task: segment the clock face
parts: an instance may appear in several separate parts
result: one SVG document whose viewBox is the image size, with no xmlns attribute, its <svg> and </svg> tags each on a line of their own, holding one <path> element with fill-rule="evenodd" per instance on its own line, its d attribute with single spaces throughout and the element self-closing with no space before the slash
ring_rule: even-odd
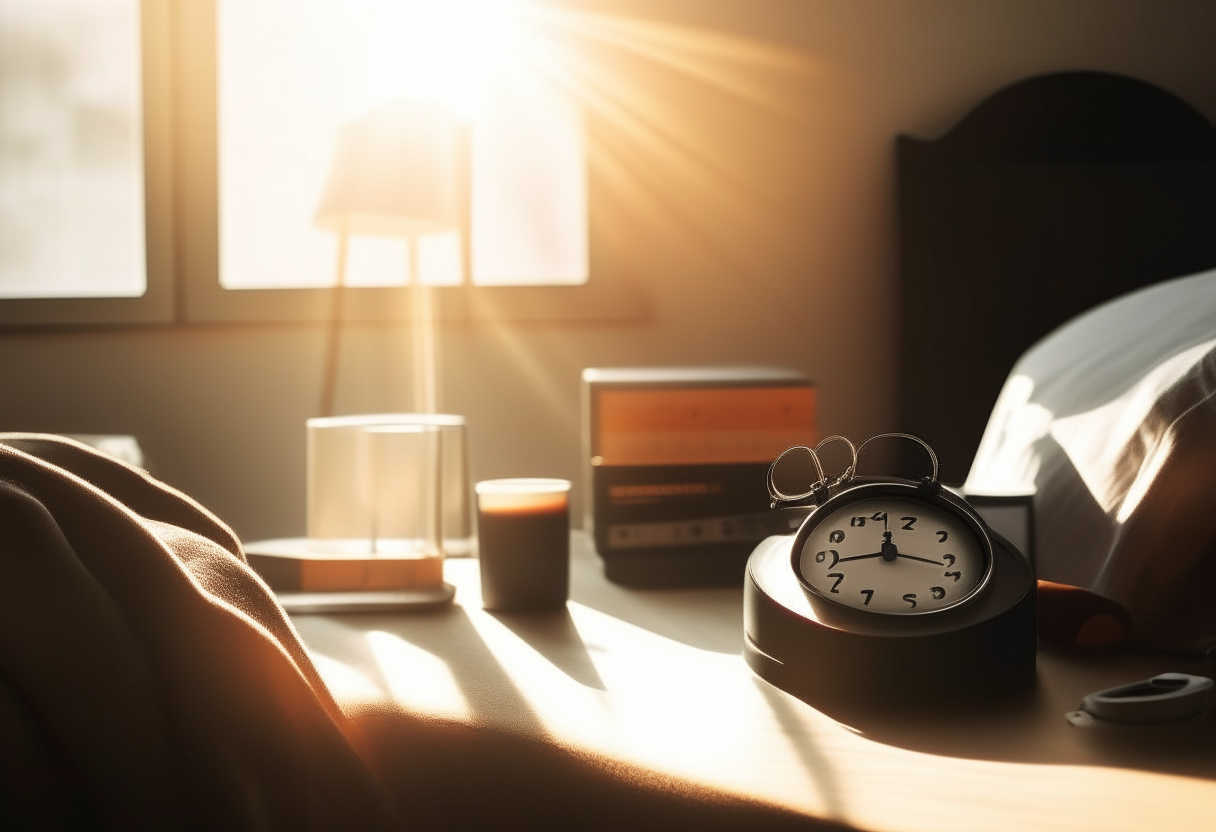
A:
<svg viewBox="0 0 1216 832">
<path fill-rule="evenodd" d="M 930 501 L 893 495 L 868 497 L 846 503 L 820 518 L 812 516 L 814 524 L 793 561 L 802 581 L 814 592 L 834 602 L 860 610 L 891 615 L 918 615 L 951 608 L 968 599 L 984 584 L 989 567 L 986 544 L 963 517 Z"/>
</svg>

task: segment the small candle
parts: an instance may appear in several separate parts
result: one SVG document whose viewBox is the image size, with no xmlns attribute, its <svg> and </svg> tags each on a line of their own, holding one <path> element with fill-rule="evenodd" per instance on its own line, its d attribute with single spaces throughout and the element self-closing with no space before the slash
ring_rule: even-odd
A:
<svg viewBox="0 0 1216 832">
<path fill-rule="evenodd" d="M 482 601 L 486 609 L 505 611 L 560 609 L 566 605 L 569 587 L 569 501 L 570 481 L 562 479 L 516 478 L 483 481 L 477 484 L 479 549 Z"/>
</svg>

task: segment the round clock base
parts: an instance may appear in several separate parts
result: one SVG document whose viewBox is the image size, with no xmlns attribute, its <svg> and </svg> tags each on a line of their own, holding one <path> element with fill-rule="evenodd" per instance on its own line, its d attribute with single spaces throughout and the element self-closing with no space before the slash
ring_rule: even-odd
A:
<svg viewBox="0 0 1216 832">
<path fill-rule="evenodd" d="M 792 535 L 766 538 L 752 553 L 747 566 L 744 591 L 744 657 L 754 673 L 811 705 L 851 704 L 945 706 L 974 702 L 977 698 L 1002 697 L 1025 691 L 1035 680 L 1036 627 L 1035 582 L 1026 560 L 1006 541 L 993 534 L 993 572 L 982 593 L 961 607 L 916 617 L 873 614 L 836 605 L 804 589 L 791 567 Z"/>
</svg>

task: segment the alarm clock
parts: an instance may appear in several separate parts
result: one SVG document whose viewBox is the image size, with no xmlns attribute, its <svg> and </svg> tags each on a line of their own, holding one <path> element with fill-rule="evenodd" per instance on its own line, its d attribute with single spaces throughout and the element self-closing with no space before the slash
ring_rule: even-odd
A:
<svg viewBox="0 0 1216 832">
<path fill-rule="evenodd" d="M 805 502 L 813 507 L 795 534 L 770 537 L 760 543 L 748 559 L 744 590 L 744 657 L 758 675 L 810 704 L 861 703 L 959 705 L 961 697 L 1008 695 L 1031 685 L 1035 677 L 1036 631 L 1034 577 L 1025 556 L 989 527 L 975 510 L 939 482 L 936 455 L 928 444 L 909 434 L 879 434 L 856 447 L 843 436 L 828 437 L 813 449 L 801 446 L 787 450 L 769 468 L 768 486 L 773 505 Z M 871 441 L 891 437 L 916 441 L 927 451 L 932 473 L 919 482 L 891 477 L 857 477 L 857 457 Z M 819 476 L 808 491 L 789 496 L 775 486 L 775 473 L 785 458 L 800 451 L 809 455 Z M 847 444 L 853 463 L 831 480 L 824 474 L 818 451 L 833 440 Z"/>
</svg>

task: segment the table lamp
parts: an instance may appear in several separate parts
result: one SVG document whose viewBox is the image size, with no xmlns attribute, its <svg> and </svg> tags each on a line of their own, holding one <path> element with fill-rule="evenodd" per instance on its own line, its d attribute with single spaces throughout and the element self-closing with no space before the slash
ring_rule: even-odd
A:
<svg viewBox="0 0 1216 832">
<path fill-rule="evenodd" d="M 413 405 L 417 412 L 430 413 L 437 411 L 436 346 L 431 289 L 421 283 L 417 238 L 462 229 L 462 143 L 459 125 L 448 109 L 435 103 L 402 99 L 384 103 L 362 118 L 339 129 L 330 175 L 315 217 L 315 225 L 338 234 L 336 293 L 322 390 L 321 415 L 332 415 L 342 301 L 346 282 L 347 241 L 350 235 L 403 238 L 408 248 L 413 336 Z"/>
</svg>

